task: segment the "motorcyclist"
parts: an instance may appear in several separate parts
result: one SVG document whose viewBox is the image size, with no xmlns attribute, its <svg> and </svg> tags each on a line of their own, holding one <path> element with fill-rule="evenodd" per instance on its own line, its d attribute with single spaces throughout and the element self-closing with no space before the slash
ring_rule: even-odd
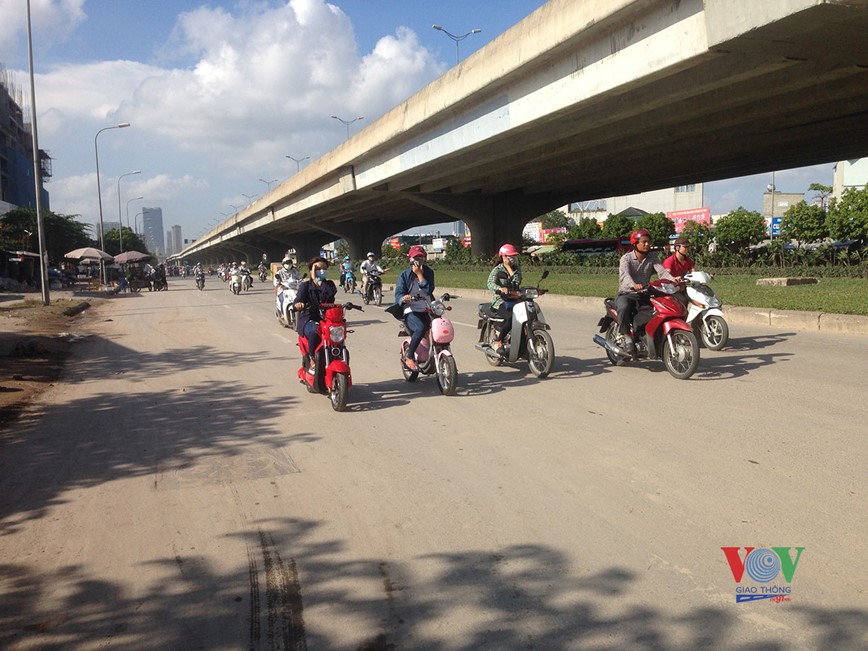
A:
<svg viewBox="0 0 868 651">
<path fill-rule="evenodd" d="M 695 263 L 689 256 L 689 243 L 687 239 L 683 237 L 679 237 L 673 244 L 674 253 L 663 261 L 663 266 L 668 270 L 675 280 L 681 280 L 684 275 L 695 269 Z"/>
<path fill-rule="evenodd" d="M 295 265 L 293 259 L 289 256 L 285 256 L 282 261 L 282 268 L 275 273 L 273 281 L 275 292 L 278 296 L 281 314 L 283 310 L 284 290 L 290 288 L 290 284 L 294 281 L 297 283 L 301 278 L 299 271 Z"/>
<path fill-rule="evenodd" d="M 395 304 L 404 304 L 404 320 L 411 333 L 411 337 L 404 364 L 410 371 L 418 371 L 418 366 L 414 360 L 415 352 L 431 325 L 431 319 L 426 310 L 426 302 L 415 298 L 419 296 L 425 296 L 432 297 L 435 289 L 434 271 L 426 265 L 427 259 L 427 254 L 424 248 L 418 244 L 409 248 L 410 267 L 399 274 L 396 284 L 395 293 Z"/>
<path fill-rule="evenodd" d="M 522 274 L 518 259 L 519 252 L 512 244 L 506 243 L 497 251 L 501 261 L 493 268 L 488 277 L 487 286 L 494 294 L 491 308 L 500 318 L 504 319 L 497 336 L 493 349 L 499 354 L 503 354 L 503 340 L 512 327 L 512 311 L 517 301 L 508 298 L 511 291 L 517 290 L 520 286 L 522 279 Z"/>
<path fill-rule="evenodd" d="M 674 280 L 672 276 L 659 260 L 656 254 L 650 252 L 651 242 L 650 232 L 645 229 L 638 229 L 631 234 L 630 239 L 633 250 L 623 255 L 619 264 L 619 282 L 618 295 L 615 300 L 619 326 L 619 343 L 630 355 L 635 351 L 633 339 L 630 334 L 631 322 L 635 327 L 637 339 L 644 335 L 644 327 L 650 318 L 650 300 L 647 293 L 637 293 L 646 287 L 655 272 L 662 279 Z"/>
<path fill-rule="evenodd" d="M 249 287 L 253 284 L 251 272 L 247 265 L 246 261 L 241 261 L 238 269 L 241 279 L 243 288 L 245 284 Z"/>
<path fill-rule="evenodd" d="M 348 254 L 343 259 L 341 265 L 340 286 L 346 290 L 346 280 L 347 274 L 353 272 L 353 265 Z"/>
<path fill-rule="evenodd" d="M 334 302 L 337 291 L 335 284 L 327 278 L 328 261 L 318 256 L 311 259 L 309 263 L 309 273 L 310 277 L 299 285 L 294 306 L 298 314 L 297 333 L 307 338 L 309 355 L 308 363 L 310 372 L 315 373 L 315 360 L 314 353 L 321 340 L 318 330 L 318 324 L 324 316 L 320 305 Z"/>
<path fill-rule="evenodd" d="M 260 277 L 263 281 L 267 276 L 268 268 L 264 261 L 261 261 L 258 266 L 258 272 Z"/>
<path fill-rule="evenodd" d="M 374 252 L 367 252 L 366 260 L 361 263 L 360 269 L 362 280 L 363 292 L 365 296 L 367 296 L 369 279 L 368 272 L 372 270 L 381 274 L 386 271 L 381 266 L 377 264 Z"/>
</svg>

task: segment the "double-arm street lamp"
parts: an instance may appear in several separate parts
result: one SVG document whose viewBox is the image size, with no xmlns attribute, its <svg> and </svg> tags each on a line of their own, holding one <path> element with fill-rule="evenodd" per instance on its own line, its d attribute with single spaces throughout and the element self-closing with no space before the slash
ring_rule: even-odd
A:
<svg viewBox="0 0 868 651">
<path fill-rule="evenodd" d="M 98 136 L 104 131 L 114 129 L 125 128 L 130 127 L 130 123 L 120 123 L 120 124 L 100 129 L 95 135 L 94 142 L 96 165 L 97 186 L 98 192 L 99 220 L 99 231 L 100 249 L 105 250 L 104 238 L 103 213 L 101 199 L 101 191 L 99 165 L 98 150 Z M 103 284 L 107 284 L 106 271 L 104 261 L 100 261 L 102 280 Z"/>
<path fill-rule="evenodd" d="M 267 184 L 267 188 L 268 188 L 267 192 L 270 192 L 270 185 L 273 183 L 278 181 L 278 179 L 267 180 L 260 178 L 259 180 L 262 182 Z"/>
<path fill-rule="evenodd" d="M 132 225 L 129 219 L 129 204 L 134 201 L 141 200 L 143 199 L 143 196 L 133 198 L 129 199 L 126 203 L 126 211 L 127 227 L 132 230 Z M 131 231 L 134 233 L 136 231 Z"/>
<path fill-rule="evenodd" d="M 359 120 L 363 120 L 365 116 L 360 116 L 355 118 L 351 120 L 346 120 L 332 114 L 330 117 L 339 121 L 346 126 L 347 136 L 347 141 L 349 138 L 349 125 Z"/>
<path fill-rule="evenodd" d="M 473 29 L 466 33 L 460 36 L 452 34 L 439 25 L 435 24 L 431 28 L 442 32 L 454 41 L 456 46 L 456 65 L 460 62 L 459 49 L 459 43 L 470 35 L 480 33 L 481 29 Z"/>
<path fill-rule="evenodd" d="M 306 160 L 309 160 L 309 156 L 308 156 L 301 158 L 296 158 L 292 156 L 286 154 L 286 158 L 288 158 L 296 162 L 297 166 L 297 172 L 301 171 L 300 170 L 300 163 Z"/>
<path fill-rule="evenodd" d="M 119 236 L 120 252 L 123 252 L 123 235 L 122 231 L 123 225 L 123 221 L 121 213 L 121 205 L 120 180 L 126 176 L 140 174 L 141 170 L 136 170 L 134 171 L 120 175 L 117 182 L 118 208 Z M 127 213 L 127 219 L 128 217 L 128 211 Z"/>
</svg>

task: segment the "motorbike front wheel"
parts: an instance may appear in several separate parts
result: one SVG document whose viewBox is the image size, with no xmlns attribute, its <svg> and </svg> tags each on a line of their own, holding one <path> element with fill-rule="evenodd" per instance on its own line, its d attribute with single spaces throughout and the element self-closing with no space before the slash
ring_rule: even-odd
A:
<svg viewBox="0 0 868 651">
<path fill-rule="evenodd" d="M 697 369 L 699 362 L 699 345 L 694 333 L 681 330 L 673 330 L 664 341 L 662 357 L 665 367 L 670 374 L 677 379 L 688 379 Z"/>
<path fill-rule="evenodd" d="M 545 378 L 550 373 L 553 366 L 555 354 L 553 340 L 547 331 L 543 330 L 533 330 L 528 342 L 528 348 L 529 366 L 532 373 L 539 378 Z"/>
<path fill-rule="evenodd" d="M 347 376 L 341 373 L 335 373 L 332 377 L 332 384 L 330 394 L 330 398 L 331 404 L 334 410 L 339 412 L 344 411 L 347 402 L 348 394 L 348 385 Z"/>
<path fill-rule="evenodd" d="M 448 396 L 454 395 L 457 387 L 457 368 L 454 358 L 450 355 L 442 355 L 437 363 L 437 383 L 441 394 Z"/>
<path fill-rule="evenodd" d="M 728 340 L 729 335 L 728 326 L 725 319 L 717 315 L 710 315 L 702 323 L 699 328 L 703 344 L 710 350 L 718 351 L 724 347 Z"/>
<path fill-rule="evenodd" d="M 373 288 L 373 297 L 372 301 L 378 306 L 381 306 L 382 302 L 382 292 L 381 288 L 377 286 Z"/>
</svg>

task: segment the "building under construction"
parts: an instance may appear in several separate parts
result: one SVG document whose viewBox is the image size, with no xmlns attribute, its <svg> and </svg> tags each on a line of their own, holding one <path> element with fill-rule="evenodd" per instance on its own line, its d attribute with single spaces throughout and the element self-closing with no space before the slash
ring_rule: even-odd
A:
<svg viewBox="0 0 868 651">
<path fill-rule="evenodd" d="M 23 95 L 20 88 L 15 86 L 7 70 L 0 65 L 0 215 L 16 207 L 36 207 L 35 185 L 33 175 L 33 163 L 31 126 L 29 121 L 25 122 L 23 108 Z M 48 153 L 40 149 L 37 154 L 43 183 L 51 178 L 51 159 Z M 44 210 L 50 210 L 48 194 L 43 188 L 41 202 Z"/>
</svg>

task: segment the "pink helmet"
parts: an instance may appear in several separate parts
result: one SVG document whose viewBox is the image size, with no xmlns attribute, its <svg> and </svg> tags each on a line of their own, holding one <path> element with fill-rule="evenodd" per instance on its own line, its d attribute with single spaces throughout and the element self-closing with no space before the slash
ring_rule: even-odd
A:
<svg viewBox="0 0 868 651">
<path fill-rule="evenodd" d="M 422 257 L 427 259 L 427 253 L 422 245 L 414 245 L 410 247 L 408 252 L 408 256 L 411 260 L 417 257 Z"/>
<path fill-rule="evenodd" d="M 498 254 L 500 256 L 519 256 L 519 251 L 511 244 L 507 243 L 500 247 Z"/>
</svg>

